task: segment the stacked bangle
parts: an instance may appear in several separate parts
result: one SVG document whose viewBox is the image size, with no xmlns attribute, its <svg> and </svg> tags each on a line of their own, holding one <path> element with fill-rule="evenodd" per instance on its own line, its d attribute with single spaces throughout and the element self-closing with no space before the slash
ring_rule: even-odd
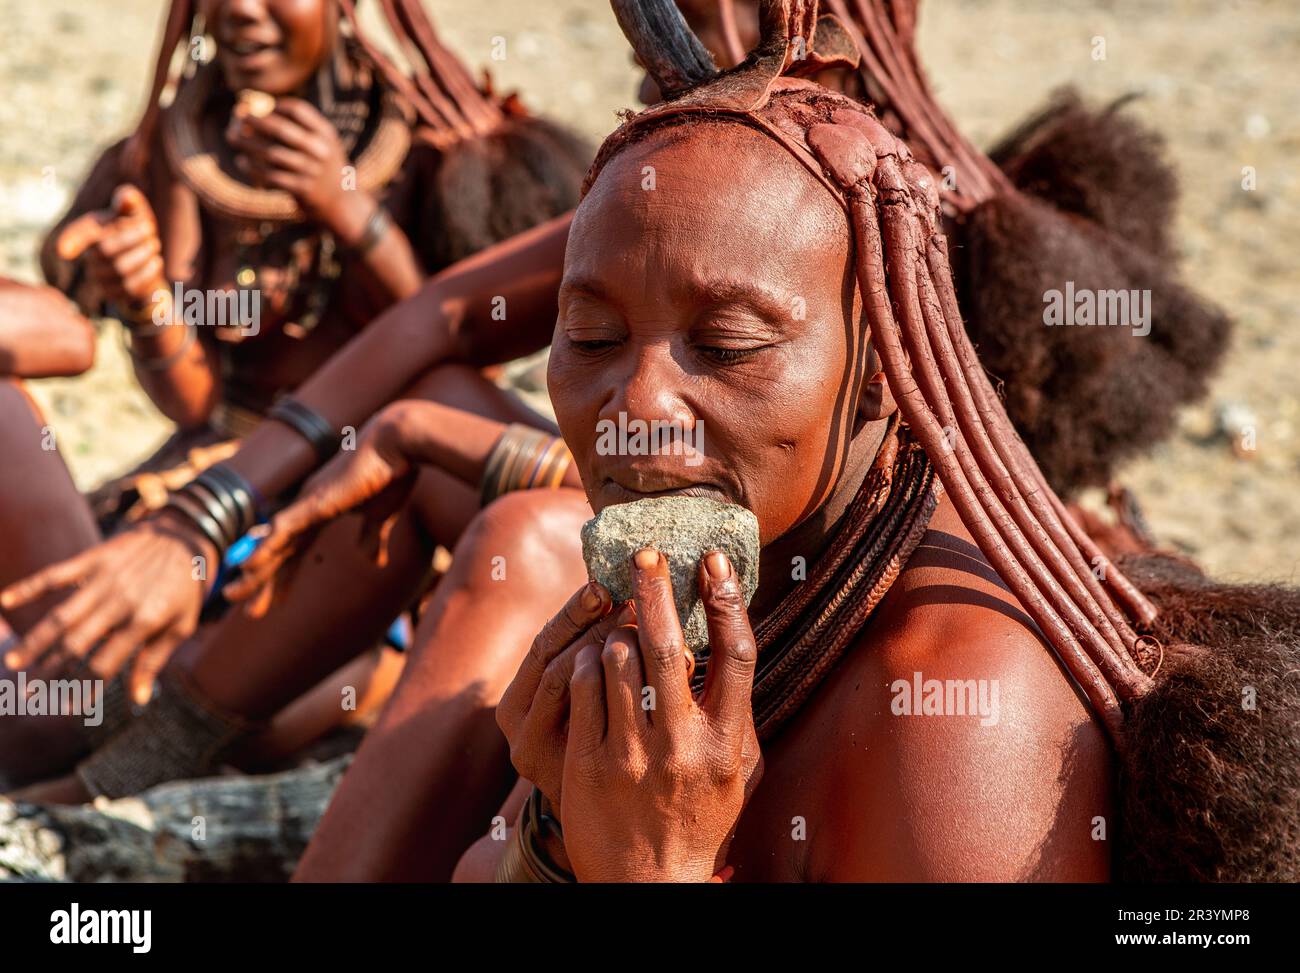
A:
<svg viewBox="0 0 1300 973">
<path fill-rule="evenodd" d="M 534 786 L 524 807 L 521 817 L 496 871 L 495 882 L 502 883 L 568 884 L 576 881 L 574 875 L 553 862 L 543 848 L 541 830 L 545 828 L 562 841 L 562 833 L 559 822 L 547 811 L 540 791 Z"/>
<path fill-rule="evenodd" d="M 392 223 L 391 217 L 384 206 L 378 205 L 368 219 L 358 240 L 349 247 L 350 251 L 359 256 L 364 256 L 379 243 L 388 230 Z"/>
<path fill-rule="evenodd" d="M 177 363 L 187 353 L 197 337 L 197 329 L 194 325 L 181 325 L 185 332 L 182 344 L 174 352 L 160 357 L 146 358 L 139 355 L 135 348 L 135 339 L 145 330 L 145 326 L 127 325 L 123 331 L 123 341 L 133 361 L 140 367 L 148 371 L 165 371 Z M 147 328 L 156 328 L 151 323 Z"/>
<path fill-rule="evenodd" d="M 267 418 L 277 420 L 293 429 L 305 438 L 313 448 L 321 462 L 330 459 L 339 449 L 341 437 L 320 414 L 291 396 L 285 395 L 279 398 L 267 414 Z"/>
<path fill-rule="evenodd" d="M 522 424 L 511 424 L 503 432 L 486 461 L 481 482 L 481 504 L 485 507 L 498 497 L 508 492 L 538 488 L 554 488 L 560 485 L 572 461 L 572 457 L 562 439 Z"/>
<path fill-rule="evenodd" d="M 543 830 L 563 843 L 563 833 L 560 823 L 552 814 L 540 790 L 534 786 L 524 806 L 520 819 L 497 867 L 494 877 L 496 883 L 569 884 L 577 882 L 575 875 L 554 862 L 545 850 Z M 733 866 L 725 865 L 707 881 L 713 883 L 728 883 L 734 874 Z"/>
<path fill-rule="evenodd" d="M 169 496 L 165 509 L 173 509 L 191 521 L 221 554 L 257 523 L 257 503 L 254 489 L 236 472 L 223 464 L 217 464 L 201 473 L 188 484 Z"/>
</svg>

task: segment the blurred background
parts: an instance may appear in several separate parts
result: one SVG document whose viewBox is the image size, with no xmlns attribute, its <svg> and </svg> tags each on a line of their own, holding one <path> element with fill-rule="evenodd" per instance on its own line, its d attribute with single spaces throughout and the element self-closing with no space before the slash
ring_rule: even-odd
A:
<svg viewBox="0 0 1300 973">
<path fill-rule="evenodd" d="M 924 0 L 921 11 L 921 53 L 940 100 L 977 144 L 986 147 L 1064 84 L 1074 84 L 1091 103 L 1139 92 L 1133 111 L 1164 136 L 1184 190 L 1178 225 L 1186 281 L 1227 309 L 1238 321 L 1235 344 L 1207 400 L 1183 415 L 1178 434 L 1152 456 L 1127 467 L 1121 479 L 1137 493 L 1156 536 L 1227 579 L 1296 579 L 1300 558 L 1300 333 L 1295 316 L 1300 294 L 1300 132 L 1296 108 L 1300 85 L 1300 9 L 1295 0 L 1037 0 Z M 43 231 L 62 211 L 97 151 L 132 127 L 144 97 L 165 4 L 160 0 L 0 0 L 0 273 L 26 281 L 40 278 L 33 255 Z M 425 0 L 445 38 L 472 66 L 490 68 L 498 88 L 518 88 L 529 105 L 598 141 L 616 125 L 616 111 L 634 106 L 638 76 L 605 0 Z M 116 328 L 103 327 L 95 369 L 80 378 L 33 383 L 79 484 L 87 488 L 128 467 L 164 439 L 168 428 L 135 384 Z M 1253 167 L 1257 189 L 1242 189 L 1243 167 Z M 505 38 L 505 60 L 492 60 L 495 38 Z M 1093 60 L 1094 38 L 1105 39 L 1105 60 Z M 1238 448 L 1253 433 L 1255 450 Z"/>
</svg>

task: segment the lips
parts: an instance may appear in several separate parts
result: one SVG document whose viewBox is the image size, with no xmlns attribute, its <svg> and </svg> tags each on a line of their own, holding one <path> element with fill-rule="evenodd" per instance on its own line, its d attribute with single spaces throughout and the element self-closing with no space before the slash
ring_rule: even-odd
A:
<svg viewBox="0 0 1300 973">
<path fill-rule="evenodd" d="M 731 498 L 717 485 L 706 483 L 691 483 L 678 478 L 632 471 L 623 471 L 601 480 L 600 497 L 609 504 L 625 503 L 645 499 L 673 496 L 702 497 L 731 503 Z"/>
<path fill-rule="evenodd" d="M 279 50 L 279 45 L 249 38 L 241 38 L 224 42 L 222 46 L 227 55 L 242 65 L 260 60 L 265 56 L 272 55 Z"/>
</svg>

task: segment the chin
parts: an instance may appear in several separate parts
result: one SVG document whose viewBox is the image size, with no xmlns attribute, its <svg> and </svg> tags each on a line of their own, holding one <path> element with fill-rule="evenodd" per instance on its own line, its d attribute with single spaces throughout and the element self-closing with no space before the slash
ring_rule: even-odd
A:
<svg viewBox="0 0 1300 973">
<path fill-rule="evenodd" d="M 234 64 L 220 62 L 223 79 L 228 89 L 232 91 L 247 89 L 254 89 L 277 97 L 291 95 L 305 85 L 305 79 L 299 80 L 295 73 L 277 66 L 249 70 Z"/>
</svg>

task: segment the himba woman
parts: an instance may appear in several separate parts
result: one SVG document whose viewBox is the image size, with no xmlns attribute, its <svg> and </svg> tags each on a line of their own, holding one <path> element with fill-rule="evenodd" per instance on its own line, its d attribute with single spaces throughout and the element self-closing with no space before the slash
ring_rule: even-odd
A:
<svg viewBox="0 0 1300 973">
<path fill-rule="evenodd" d="M 477 630 L 473 630 L 479 634 L 477 635 L 482 635 L 483 630 L 482 629 L 482 623 L 484 623 L 484 616 L 488 613 L 484 613 L 484 615 L 480 615 L 477 622 L 478 626 Z M 521 502 L 509 503 L 504 503 L 503 501 L 502 505 L 497 506 L 511 507 L 511 514 L 516 508 L 521 506 Z M 500 619 L 498 612 L 498 617 L 491 620 L 496 624 L 498 628 L 502 627 L 502 619 Z M 489 526 L 484 528 L 484 536 L 491 536 L 491 533 L 493 533 L 493 529 Z M 493 595 L 495 597 L 500 596 L 504 596 L 504 589 L 498 589 L 498 592 L 494 592 Z M 508 523 L 508 516 L 504 515 L 498 517 L 498 519 L 504 522 Z M 425 829 L 426 833 L 435 829 L 431 822 L 430 825 Z M 391 774 L 394 770 L 393 766 L 390 765 L 386 767 L 387 771 Z M 547 571 L 543 570 L 536 573 L 539 575 L 545 575 Z M 448 631 L 454 628 L 454 624 L 448 624 Z M 462 562 L 461 561 L 461 554 L 462 553 L 458 552 L 458 563 Z M 430 611 L 430 615 L 438 614 L 434 611 Z M 406 713 L 407 717 L 412 717 L 412 713 Z M 407 852 L 411 852 L 411 848 L 407 847 L 406 850 Z M 464 574 L 472 574 L 467 569 Z M 470 610 L 468 614 L 474 614 Z M 393 853 L 393 849 L 390 849 L 390 853 Z M 416 738 L 409 738 L 408 735 L 408 739 L 414 739 Z M 472 604 L 473 600 L 469 600 Z M 428 739 L 425 735 L 424 739 Z M 425 725 L 425 728 L 429 726 Z M 491 549 L 490 546 L 489 544 L 489 549 Z M 498 545 L 498 550 L 500 549 Z M 520 563 L 516 561 L 515 563 Z M 450 612 L 446 614 L 451 614 Z M 363 753 L 364 755 L 364 748 Z M 501 525 L 504 526 L 504 524 Z M 536 552 L 533 553 L 536 554 Z M 529 562 L 524 562 L 527 563 Z M 553 580 L 555 579 L 550 579 Z M 451 619 L 454 620 L 456 619 Z M 517 653 L 517 648 L 516 651 Z"/>
<path fill-rule="evenodd" d="M 435 651 L 426 639 L 391 704 L 354 762 L 310 848 L 300 876 L 325 879 L 438 878 L 444 845 L 433 847 L 428 835 L 443 833 L 448 811 L 465 793 L 458 776 L 438 782 L 447 765 L 420 743 L 448 726 L 440 716 L 445 685 L 437 672 L 448 648 L 469 643 L 480 648 L 484 668 L 511 659 L 510 637 L 544 601 L 537 586 L 555 582 L 560 552 L 552 548 L 544 570 L 529 570 L 528 584 L 503 588 L 481 583 L 491 576 L 490 559 L 520 548 L 514 531 L 550 506 L 572 506 L 567 496 L 515 498 L 494 510 L 493 521 L 472 532 L 457 553 L 456 583 L 467 586 L 455 612 L 444 612 L 448 601 L 433 604 L 423 636 L 446 644 Z M 997 275 L 1019 253 L 1031 266 L 1038 257 L 1020 240 L 1003 238 L 985 248 L 1001 257 L 988 271 L 999 297 L 984 296 L 980 308 L 1002 307 L 1008 322 L 990 314 L 971 331 L 1002 352 L 999 374 L 1017 425 L 1031 434 L 1053 480 L 1069 490 L 1104 480 L 1119 459 L 1159 438 L 1174 405 L 1198 393 L 1209 366 L 1167 336 L 1202 333 L 1205 357 L 1216 359 L 1227 331 L 1222 315 L 1198 302 L 1164 274 L 1153 327 L 1154 342 L 1135 341 L 1128 332 L 1086 332 L 1078 348 L 1047 333 L 1014 289 L 1026 287 L 1024 279 Z M 1088 251 L 1101 233 L 1075 230 L 1078 221 L 1058 216 L 1009 188 L 996 195 L 963 178 L 964 193 L 947 190 L 953 212 L 1027 211 L 1051 231 L 1044 272 L 1102 275 L 1115 261 L 1100 268 Z M 1056 145 L 1060 132 L 1040 139 L 1036 188 L 1064 198 L 1084 198 L 1106 216 L 1118 209 L 1114 186 L 1097 180 L 1081 193 L 1077 144 Z M 344 465 L 321 475 L 319 499 L 308 494 L 277 523 L 278 542 L 330 511 L 362 503 L 374 488 Z M 1097 141 L 1135 168 L 1156 161 L 1141 134 L 1123 123 L 1082 116 L 1105 136 Z M 1067 401 L 1089 408 L 1054 421 L 1043 416 L 1058 411 L 1019 393 L 1023 386 L 1073 390 Z M 1158 402 L 1160 415 L 1136 432 L 1114 427 L 1141 387 Z M 715 59 L 726 64 L 727 49 L 694 13 L 698 7 L 718 8 L 711 0 L 682 7 L 716 40 Z M 818 66 L 817 76 L 844 86 L 845 79 L 863 76 L 837 65 Z M 1105 534 L 1121 549 L 1144 546 L 1123 524 Z M 940 109 L 929 100 L 929 125 L 961 141 Z M 404 461 L 427 461 L 426 433 L 413 437 Z M 889 57 L 912 55 L 910 35 L 900 31 L 889 42 L 899 47 Z M 421 421 L 413 408 L 403 407 L 406 426 L 432 428 L 436 415 Z M 1156 390 L 1133 380 L 1143 368 L 1166 378 Z M 471 608 L 483 595 L 512 609 Z M 1138 148 L 1137 159 L 1119 152 L 1119 147 Z M 1171 178 L 1161 163 L 1157 182 Z M 1054 152 L 1061 157 L 1053 167 L 1044 163 Z M 991 162 L 971 148 L 967 157 Z M 646 97 L 655 101 L 654 84 L 649 84 Z M 442 593 L 455 591 L 448 577 Z M 948 233 L 962 225 L 949 220 Z M 354 836 L 364 829 L 363 847 Z M 1164 224 L 1147 233 L 1166 233 Z M 1106 235 L 1103 246 L 1118 246 Z"/>
<path fill-rule="evenodd" d="M 103 154 L 41 253 L 46 274 L 89 310 L 123 318 L 138 377 L 158 407 L 182 428 L 138 473 L 96 495 L 103 527 L 153 511 L 135 527 L 134 538 L 156 540 L 186 570 L 150 577 L 159 550 L 131 552 L 126 561 L 136 573 L 86 570 L 91 584 L 50 612 L 64 592 L 47 590 L 4 606 L 27 640 L 13 665 L 30 664 L 52 648 L 89 661 L 96 675 L 111 676 L 135 653 L 135 696 L 147 699 L 147 685 L 181 639 L 192 633 L 204 589 L 212 585 L 223 550 L 250 527 L 263 504 L 294 483 L 251 483 L 235 465 L 212 465 L 267 416 L 281 429 L 281 456 L 326 458 L 339 445 L 339 429 L 289 393 L 381 311 L 418 291 L 427 274 L 570 208 L 589 155 L 576 138 L 474 84 L 467 71 L 439 42 L 419 3 L 385 0 L 381 9 L 413 71 L 403 72 L 363 37 L 352 1 L 176 0 L 169 10 L 147 110 L 135 133 Z M 6 585 L 93 546 L 100 536 L 54 452 L 24 450 L 23 494 L 0 497 L 7 546 Z M 422 375 L 408 393 L 499 419 L 546 427 L 549 423 L 469 367 Z M 86 747 L 80 734 L 62 733 L 65 747 L 51 743 L 46 719 L 39 728 L 8 725 L 6 734 L 39 733 L 41 747 L 6 747 L 9 783 L 58 771 Z M 408 534 L 412 551 L 438 541 L 451 545 L 478 506 L 452 476 L 427 537 Z M 378 605 L 393 620 L 426 579 L 426 570 Z M 215 293 L 228 311 L 252 311 L 215 322 L 190 311 Z M 22 430 L 36 445 L 40 423 L 21 402 L 7 431 Z M 303 605 L 281 622 L 295 631 L 309 625 L 316 606 Z M 350 658 L 368 632 L 339 632 L 341 658 Z M 179 80 L 171 69 L 179 48 L 192 55 L 216 51 L 208 64 L 187 57 Z M 381 582 L 352 578 L 360 605 Z M 348 383 L 369 395 L 370 376 L 355 367 Z M 129 586 L 130 597 L 105 597 L 104 584 Z M 50 519 L 30 517 L 32 495 Z M 176 88 L 170 106 L 160 104 L 167 88 Z M 61 524 L 54 545 L 49 520 Z M 93 547 L 78 565 L 103 553 Z"/>
<path fill-rule="evenodd" d="M 465 880 L 916 880 L 1293 879 L 1300 874 L 1300 688 L 1296 680 L 1300 596 L 1290 589 L 1221 587 L 1159 557 L 1112 564 L 1071 519 L 1012 429 L 961 325 L 933 179 L 862 105 L 798 77 L 797 38 L 819 59 L 844 50 L 835 20 L 817 18 L 816 3 L 765 1 L 761 44 L 739 68 L 719 74 L 667 3 L 614 3 L 627 33 L 669 100 L 627 121 L 601 148 L 569 238 L 549 375 L 552 401 L 593 510 L 662 494 L 704 495 L 746 505 L 758 516 L 763 547 L 758 591 L 747 612 L 733 568 L 715 552 L 698 566 L 711 637 L 707 655 L 687 659 L 663 557 L 649 548 L 634 557 L 635 601 L 616 607 L 598 584 L 584 585 L 537 635 L 496 713 L 524 782 L 501 812 L 517 822 L 507 841 L 484 836 L 459 863 Z M 595 447 L 597 421 L 616 416 L 706 425 L 710 446 L 700 467 L 671 456 L 602 455 Z M 462 602 L 445 615 L 481 616 L 459 632 L 496 651 L 520 610 L 512 595 L 466 576 Z M 990 710 L 956 711 L 905 697 L 915 684 L 985 686 Z M 353 855 L 400 854 L 365 837 Z M 417 759 L 398 757 L 381 769 L 399 778 Z M 803 581 L 790 568 L 797 558 L 815 566 Z M 419 456 L 417 429 L 397 449 Z M 429 801 L 447 797 L 410 776 Z M 643 189 L 644 167 L 655 167 L 655 190 Z"/>
</svg>

